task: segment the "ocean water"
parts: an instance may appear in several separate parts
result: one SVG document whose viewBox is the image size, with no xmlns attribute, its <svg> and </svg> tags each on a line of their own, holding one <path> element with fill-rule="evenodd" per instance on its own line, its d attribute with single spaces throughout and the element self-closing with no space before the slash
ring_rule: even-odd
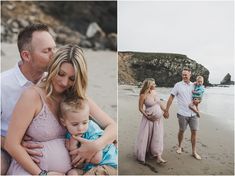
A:
<svg viewBox="0 0 235 176">
<path fill-rule="evenodd" d="M 203 96 L 202 102 L 199 105 L 199 109 L 201 113 L 207 114 L 209 118 L 213 118 L 221 123 L 224 123 L 226 127 L 232 130 L 234 130 L 234 86 L 231 86 L 227 87 L 207 87 Z M 167 101 L 170 94 L 172 88 L 169 88 L 157 87 L 157 92 L 159 92 L 160 96 L 160 98 L 166 101 Z M 140 88 L 138 88 L 133 86 L 128 88 L 124 88 L 126 93 L 130 95 L 137 96 L 139 95 Z M 174 100 L 173 103 L 177 104 L 177 100 Z"/>
</svg>

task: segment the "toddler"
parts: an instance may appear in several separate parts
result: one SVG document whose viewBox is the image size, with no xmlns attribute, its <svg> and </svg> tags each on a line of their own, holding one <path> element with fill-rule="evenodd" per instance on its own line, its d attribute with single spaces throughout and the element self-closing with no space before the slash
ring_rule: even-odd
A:
<svg viewBox="0 0 235 176">
<path fill-rule="evenodd" d="M 60 107 L 60 120 L 63 126 L 67 127 L 66 140 L 66 148 L 70 151 L 80 147 L 80 143 L 75 139 L 78 136 L 90 140 L 95 140 L 103 135 L 103 130 L 101 130 L 99 126 L 91 120 L 89 120 L 89 111 L 90 113 L 88 102 L 87 100 L 78 99 L 76 100 L 65 100 L 61 102 Z M 100 165 L 107 165 L 112 167 L 117 168 L 117 160 L 116 162 L 117 154 L 117 148 L 112 144 L 108 144 L 103 150 L 96 153 L 91 160 L 90 163 L 86 163 L 76 168 L 69 171 L 68 174 L 76 174 L 81 175 L 83 174 L 95 166 Z"/>
<path fill-rule="evenodd" d="M 198 105 L 201 101 L 203 94 L 205 90 L 204 85 L 203 87 L 204 79 L 202 76 L 197 76 L 196 81 L 194 84 L 194 90 L 191 92 L 193 93 L 192 96 L 192 103 L 190 103 L 189 108 L 194 111 L 197 115 L 199 118 L 200 116 L 198 106 Z"/>
</svg>

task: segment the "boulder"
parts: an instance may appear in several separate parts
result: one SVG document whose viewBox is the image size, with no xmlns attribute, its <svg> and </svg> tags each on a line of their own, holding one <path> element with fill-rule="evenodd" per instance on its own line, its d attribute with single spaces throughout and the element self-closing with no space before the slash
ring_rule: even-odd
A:
<svg viewBox="0 0 235 176">
<path fill-rule="evenodd" d="M 1 25 L 1 42 L 14 43 L 16 42 L 19 31 L 28 25 L 34 23 L 43 23 L 48 25 L 58 45 L 59 44 L 76 43 L 85 48 L 92 48 L 96 50 L 103 50 L 110 49 L 116 51 L 117 45 L 117 39 L 116 35 L 117 29 L 117 2 L 98 2 L 92 1 L 88 2 L 78 1 L 60 1 L 56 3 L 43 1 L 1 1 L 2 8 Z"/>
<path fill-rule="evenodd" d="M 72 43 L 79 44 L 80 42 L 80 33 L 78 32 L 73 31 L 69 28 L 65 26 L 58 26 L 60 27 L 56 28 L 54 34 L 56 34 L 56 42 L 60 44 L 65 44 Z"/>
<path fill-rule="evenodd" d="M 114 51 L 117 51 L 117 34 L 115 33 L 110 33 L 110 35 L 109 33 L 107 37 L 108 39 L 108 44 L 107 48 L 109 48 Z"/>
<path fill-rule="evenodd" d="M 96 35 L 101 37 L 104 36 L 105 36 L 105 34 L 98 24 L 96 22 L 92 22 L 88 27 L 87 29 L 86 36 L 89 38 L 95 37 Z"/>
</svg>

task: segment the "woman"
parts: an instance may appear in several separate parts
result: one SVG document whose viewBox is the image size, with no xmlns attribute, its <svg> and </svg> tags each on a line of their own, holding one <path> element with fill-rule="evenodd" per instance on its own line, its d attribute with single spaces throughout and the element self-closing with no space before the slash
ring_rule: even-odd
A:
<svg viewBox="0 0 235 176">
<path fill-rule="evenodd" d="M 139 104 L 139 110 L 143 115 L 142 120 L 140 126 L 136 144 L 135 153 L 136 156 L 138 161 L 145 163 L 146 152 L 152 155 L 157 158 L 157 163 L 166 163 L 166 161 L 161 157 L 163 150 L 163 114 L 164 108 L 160 101 L 160 98 L 157 96 L 155 87 L 155 83 L 154 79 L 150 78 L 148 78 L 144 80 L 143 86 L 140 91 Z"/>
<path fill-rule="evenodd" d="M 66 45 L 57 51 L 50 64 L 49 63 L 48 74 L 37 86 L 33 86 L 26 90 L 18 101 L 14 110 L 12 120 L 10 123 L 5 145 L 6 150 L 9 152 L 14 159 L 8 171 L 8 174 L 30 174 L 35 175 L 56 174 L 63 174 L 71 169 L 71 163 L 68 151 L 65 147 L 64 140 L 65 130 L 60 124 L 57 114 L 59 109 L 59 105 L 63 97 L 83 98 L 87 97 L 90 109 L 90 114 L 104 129 L 104 135 L 95 141 L 86 141 L 85 139 L 81 139 L 81 146 L 79 149 L 77 157 L 72 162 L 75 166 L 84 161 L 89 161 L 92 156 L 98 151 L 102 150 L 106 145 L 112 143 L 116 138 L 116 123 L 105 113 L 86 95 L 87 83 L 87 68 L 82 49 L 76 45 Z M 35 164 L 21 144 L 22 139 L 25 134 L 31 137 L 34 142 L 42 143 L 43 147 L 41 151 L 43 155 L 40 159 L 40 165 Z"/>
</svg>

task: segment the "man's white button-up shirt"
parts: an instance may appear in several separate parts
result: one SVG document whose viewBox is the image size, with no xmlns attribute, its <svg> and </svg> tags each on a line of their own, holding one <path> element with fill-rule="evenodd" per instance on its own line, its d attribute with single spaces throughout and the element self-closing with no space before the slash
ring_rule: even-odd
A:
<svg viewBox="0 0 235 176">
<path fill-rule="evenodd" d="M 183 81 L 179 81 L 181 82 L 176 83 L 174 87 L 171 92 L 171 94 L 175 96 L 177 100 L 179 110 L 178 111 L 179 114 L 183 116 L 189 117 L 197 115 L 191 110 L 190 111 L 189 105 L 192 101 L 192 92 L 194 88 L 194 86 L 192 82 L 186 83 Z"/>
<path fill-rule="evenodd" d="M 15 106 L 23 91 L 28 87 L 33 84 L 32 82 L 28 81 L 22 73 L 20 69 L 18 63 L 15 67 L 2 73 L 1 74 L 1 136 L 6 136 L 7 131 L 8 129 L 8 125 L 12 115 Z"/>
</svg>

